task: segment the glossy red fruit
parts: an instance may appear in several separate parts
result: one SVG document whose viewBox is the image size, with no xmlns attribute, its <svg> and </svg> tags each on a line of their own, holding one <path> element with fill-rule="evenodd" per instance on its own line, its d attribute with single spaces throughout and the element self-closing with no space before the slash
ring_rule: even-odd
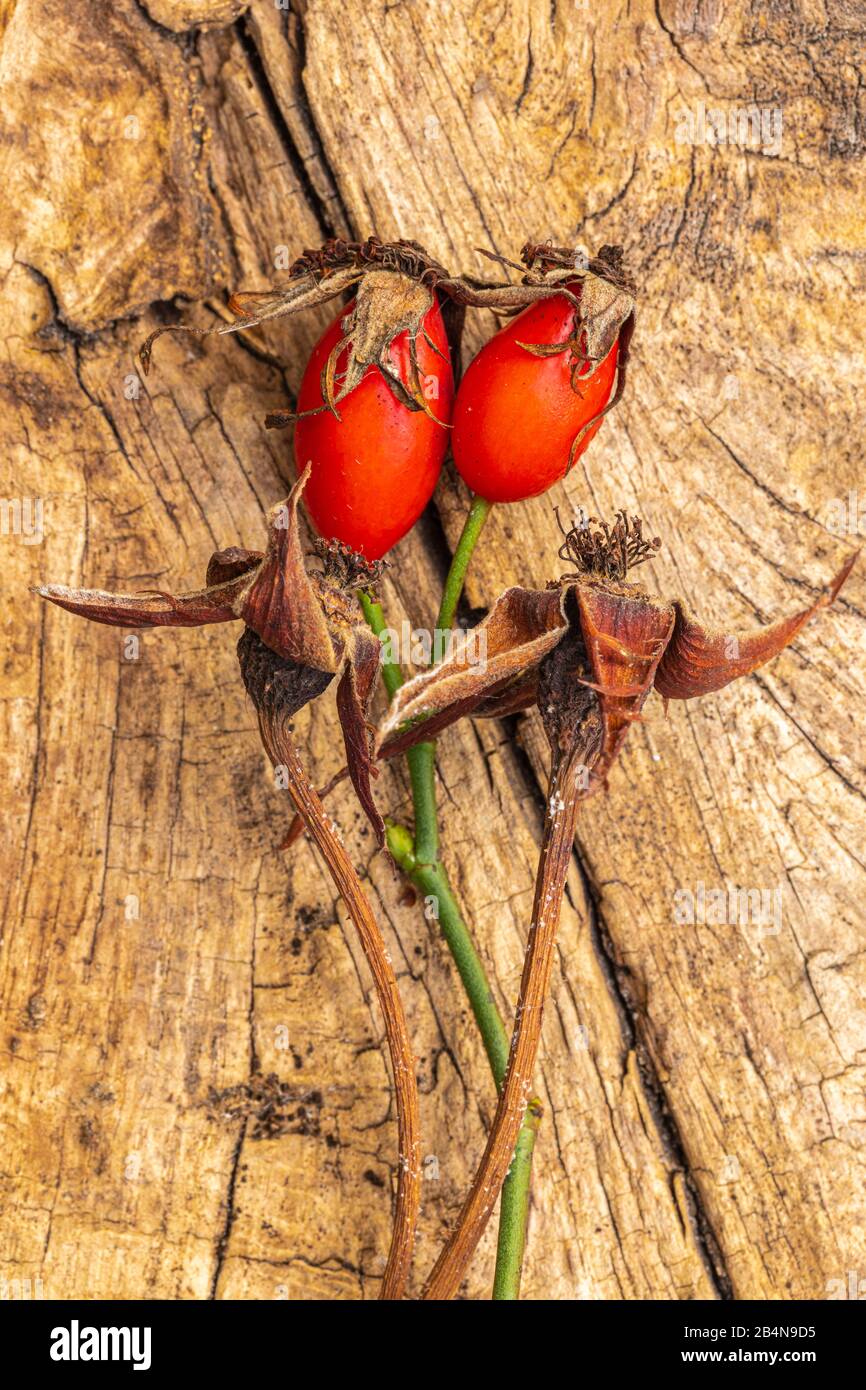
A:
<svg viewBox="0 0 866 1390">
<path fill-rule="evenodd" d="M 420 409 L 412 410 L 399 401 L 376 366 L 370 366 L 361 381 L 338 405 L 339 421 L 329 409 L 296 421 L 294 439 L 295 460 L 299 472 L 310 462 L 312 469 L 303 500 L 315 527 L 322 537 L 339 539 L 371 560 L 379 559 L 414 525 L 434 491 L 449 440 L 454 398 L 454 387 L 449 348 L 440 310 L 435 301 L 422 325 L 437 351 L 425 340 L 423 331 L 417 337 L 417 362 L 425 400 L 433 417 Z M 298 413 L 322 407 L 321 374 L 331 352 L 342 337 L 341 323 L 353 306 L 344 307 L 315 346 L 305 371 L 297 403 Z M 413 378 L 408 333 L 402 332 L 391 343 L 390 354 L 402 382 L 410 391 Z M 337 362 L 338 384 L 348 358 L 345 351 Z"/>
<path fill-rule="evenodd" d="M 577 360 L 569 348 L 550 356 L 536 356 L 519 344 L 526 343 L 546 347 L 574 337 L 575 306 L 558 294 L 529 306 L 494 335 L 474 358 L 460 384 L 455 405 L 452 445 L 456 468 L 472 490 L 490 502 L 514 502 L 543 493 L 563 477 L 597 432 L 602 422 L 598 419 L 572 448 L 581 431 L 608 403 L 616 378 L 618 339 L 590 376 L 591 363 L 583 368 L 572 388 L 572 371 Z M 579 284 L 568 287 L 579 295 Z"/>
</svg>

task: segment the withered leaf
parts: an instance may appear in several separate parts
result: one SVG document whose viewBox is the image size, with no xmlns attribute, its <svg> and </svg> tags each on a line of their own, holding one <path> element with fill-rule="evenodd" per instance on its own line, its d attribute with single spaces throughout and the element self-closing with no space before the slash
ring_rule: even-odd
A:
<svg viewBox="0 0 866 1390">
<path fill-rule="evenodd" d="M 264 553 L 233 546 L 212 554 L 207 573 L 208 587 L 188 593 L 149 592 L 122 594 L 50 585 L 36 591 L 57 605 L 97 622 L 121 626 L 189 626 L 242 620 L 248 629 L 238 648 L 247 688 L 256 699 L 260 720 L 273 716 L 280 698 L 285 702 L 280 717 L 284 721 L 339 676 L 337 702 L 351 778 L 381 846 L 384 842 L 384 823 L 374 803 L 370 783 L 375 771 L 367 712 L 379 665 L 380 645 L 367 626 L 356 595 L 341 588 L 324 574 L 307 573 L 298 522 L 298 503 L 310 472 L 307 468 L 285 501 L 269 513 L 268 547 Z M 353 580 L 360 558 L 352 554 Z"/>
</svg>

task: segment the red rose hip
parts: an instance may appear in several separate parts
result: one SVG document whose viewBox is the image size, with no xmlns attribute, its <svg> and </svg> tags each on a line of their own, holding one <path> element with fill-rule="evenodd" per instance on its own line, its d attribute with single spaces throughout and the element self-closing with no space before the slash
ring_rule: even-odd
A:
<svg viewBox="0 0 866 1390">
<path fill-rule="evenodd" d="M 298 399 L 294 439 L 295 460 L 299 474 L 310 462 L 312 470 L 303 499 L 312 522 L 322 537 L 339 539 L 371 560 L 379 559 L 414 525 L 433 493 L 449 441 L 454 393 L 449 347 L 439 306 L 434 300 L 424 319 L 416 339 L 417 380 L 412 365 L 409 333 L 400 332 L 387 349 L 398 376 L 397 391 L 411 399 L 420 383 L 426 409 L 411 408 L 401 401 L 377 365 L 370 365 L 357 385 L 336 406 L 340 418 L 323 406 L 322 374 L 332 352 L 344 335 L 343 323 L 354 306 L 345 307 L 319 340 L 306 367 Z M 348 362 L 348 346 L 336 361 L 337 386 Z"/>
<path fill-rule="evenodd" d="M 489 502 L 514 502 L 543 493 L 565 475 L 601 426 L 598 417 L 610 400 L 617 377 L 618 337 L 601 363 L 581 363 L 580 351 L 575 352 L 576 306 L 564 295 L 558 294 L 532 304 L 495 334 L 472 361 L 458 389 L 451 442 L 457 470 L 471 489 Z M 568 288 L 579 298 L 582 286 L 572 283 Z M 527 349 L 541 349 L 542 355 Z"/>
</svg>

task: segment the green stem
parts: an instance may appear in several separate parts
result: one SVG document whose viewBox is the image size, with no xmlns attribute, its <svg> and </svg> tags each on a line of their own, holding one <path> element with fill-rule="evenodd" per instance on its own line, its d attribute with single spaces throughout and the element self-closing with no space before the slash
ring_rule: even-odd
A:
<svg viewBox="0 0 866 1390">
<path fill-rule="evenodd" d="M 507 1066 L 510 1038 L 495 1003 L 486 973 L 443 866 L 439 861 L 438 817 L 435 790 L 435 743 L 427 740 L 406 753 L 413 798 L 415 837 L 404 827 L 389 822 L 387 829 L 388 846 L 396 862 L 427 900 L 426 907 L 434 911 L 455 964 L 476 1021 L 497 1088 L 501 1088 Z M 540 1102 L 534 1097 L 529 1102 L 502 1193 L 493 1298 L 497 1300 L 518 1300 L 524 1252 L 533 1151 L 542 1112 Z M 446 580 L 437 621 L 438 632 L 452 632 L 470 559 L 493 505 L 476 495 L 472 501 Z M 374 633 L 381 637 L 388 627 L 380 604 L 362 590 L 359 596 L 367 620 Z M 404 681 L 400 665 L 389 658 L 383 664 L 383 680 L 390 700 Z"/>
<path fill-rule="evenodd" d="M 535 1141 L 542 1115 L 541 1103 L 533 1097 L 528 1103 L 523 1123 L 519 1133 L 511 1165 L 503 1187 L 501 1200 L 496 1263 L 492 1299 L 498 1301 L 515 1301 L 519 1299 L 520 1283 L 528 1217 L 532 1161 Z"/>
<path fill-rule="evenodd" d="M 366 620 L 374 634 L 380 639 L 388 629 L 386 620 L 380 603 L 364 590 L 360 588 L 358 595 Z M 399 664 L 389 658 L 382 661 L 382 678 L 389 700 L 392 700 L 396 692 L 403 683 L 403 675 Z"/>
<path fill-rule="evenodd" d="M 474 496 L 446 578 L 436 629 L 449 632 L 453 627 L 457 609 L 470 559 L 492 507 L 491 503 L 478 496 Z"/>
<path fill-rule="evenodd" d="M 435 742 L 427 741 L 412 747 L 406 754 L 412 791 L 415 825 L 415 850 L 417 858 L 425 864 L 434 864 L 438 858 L 439 843 L 435 785 Z M 366 620 L 376 636 L 381 637 L 388 629 L 381 605 L 362 589 L 359 596 Z M 403 682 L 403 675 L 399 664 L 387 658 L 382 664 L 383 681 L 390 701 Z"/>
<path fill-rule="evenodd" d="M 425 911 L 436 918 L 454 960 L 473 1012 L 497 1086 L 504 1075 L 510 1043 L 510 1038 L 494 1001 L 485 971 L 448 880 L 444 866 L 440 863 L 433 865 L 419 862 L 410 832 L 403 826 L 388 822 L 386 826 L 388 848 L 400 868 L 426 898 Z"/>
<path fill-rule="evenodd" d="M 497 1089 L 501 1089 L 508 1061 L 510 1038 L 495 1003 L 487 976 L 450 885 L 444 865 L 420 864 L 414 852 L 412 834 L 404 827 L 389 821 L 386 826 L 388 848 L 401 870 L 425 897 L 425 910 L 436 917 L 455 963 L 481 1036 Z M 534 1097 L 529 1100 L 508 1175 L 502 1189 L 493 1300 L 518 1300 L 525 1243 L 533 1151 L 542 1113 L 541 1103 Z"/>
</svg>

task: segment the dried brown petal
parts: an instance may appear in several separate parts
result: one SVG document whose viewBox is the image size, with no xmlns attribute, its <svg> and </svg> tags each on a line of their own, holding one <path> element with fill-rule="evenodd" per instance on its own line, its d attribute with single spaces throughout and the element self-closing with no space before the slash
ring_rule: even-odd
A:
<svg viewBox="0 0 866 1390">
<path fill-rule="evenodd" d="M 674 608 L 651 598 L 632 586 L 622 585 L 619 593 L 610 585 L 575 584 L 582 636 L 593 677 L 591 687 L 598 694 L 604 726 L 604 747 L 594 769 L 589 791 L 604 782 L 633 722 L 639 715 L 653 684 L 653 679 L 674 627 Z"/>
<path fill-rule="evenodd" d="M 532 591 L 514 587 L 500 596 L 483 622 L 459 639 L 444 660 L 399 688 L 379 735 L 379 756 L 387 758 L 427 738 L 474 709 L 487 698 L 523 681 L 560 639 L 568 624 L 562 612 L 562 598 L 559 590 Z"/>
<path fill-rule="evenodd" d="M 116 593 L 87 589 L 75 589 L 60 585 L 38 586 L 34 591 L 58 606 L 78 615 L 100 623 L 121 626 L 193 626 L 236 620 L 235 606 L 248 581 L 242 576 L 203 589 L 174 595 L 159 591 L 143 591 L 131 594 Z"/>
<path fill-rule="evenodd" d="M 796 636 L 813 615 L 833 602 L 848 577 L 860 551 L 855 551 L 846 561 L 823 594 L 809 607 L 772 625 L 737 636 L 708 629 L 690 614 L 682 602 L 675 603 L 676 617 L 673 635 L 656 672 L 655 687 L 665 699 L 687 699 L 719 690 L 736 678 L 747 674 L 779 654 Z"/>
<path fill-rule="evenodd" d="M 298 526 L 298 504 L 310 472 L 309 465 L 295 485 L 286 501 L 273 509 L 269 516 L 269 535 L 268 548 L 259 568 L 255 573 L 237 613 L 263 640 L 272 650 L 284 657 L 334 674 L 340 661 L 318 593 L 307 574 Z"/>
</svg>

